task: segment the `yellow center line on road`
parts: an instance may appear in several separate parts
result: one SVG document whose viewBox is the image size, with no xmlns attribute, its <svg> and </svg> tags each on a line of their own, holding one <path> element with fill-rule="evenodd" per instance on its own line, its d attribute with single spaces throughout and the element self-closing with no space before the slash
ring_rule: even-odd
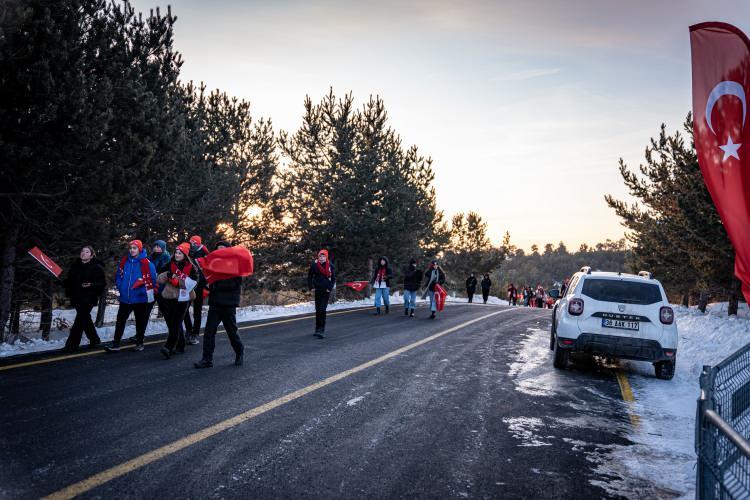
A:
<svg viewBox="0 0 750 500">
<path fill-rule="evenodd" d="M 49 495 L 43 498 L 51 500 L 69 499 L 85 493 L 106 483 L 207 439 L 215 435 L 244 423 L 256 417 L 327 386 L 398 356 L 404 353 L 471 325 L 497 315 L 509 312 L 516 309 L 502 309 L 462 323 L 400 348 L 350 369 L 346 370 L 308 386 L 256 407 L 151 451 L 106 470 Z"/>
<path fill-rule="evenodd" d="M 637 429 L 640 425 L 640 418 L 635 409 L 635 398 L 631 387 L 625 373 L 621 367 L 618 367 L 614 369 L 623 399 L 627 406 L 628 415 L 632 426 Z"/>
<path fill-rule="evenodd" d="M 75 353 L 57 356 L 31 361 L 0 366 L 0 372 L 18 368 L 45 364 L 72 359 L 107 353 L 105 351 L 98 349 L 79 353 Z M 269 326 L 288 323 L 314 318 L 315 314 L 308 314 L 308 315 L 292 318 L 255 324 L 239 327 L 237 331 L 244 331 Z M 361 307 L 357 308 L 330 312 L 328 316 L 340 315 L 360 311 L 367 308 Z M 160 344 L 165 341 L 161 340 L 144 341 L 144 345 Z M 223 328 L 217 332 L 226 332 Z"/>
</svg>

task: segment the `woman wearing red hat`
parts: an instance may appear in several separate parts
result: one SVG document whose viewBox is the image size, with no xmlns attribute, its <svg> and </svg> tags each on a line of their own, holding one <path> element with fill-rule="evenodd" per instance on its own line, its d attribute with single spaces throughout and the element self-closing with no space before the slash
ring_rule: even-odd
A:
<svg viewBox="0 0 750 500">
<path fill-rule="evenodd" d="M 335 285 L 335 270 L 333 265 L 328 258 L 328 251 L 324 249 L 318 253 L 318 258 L 311 265 L 308 275 L 308 289 L 314 290 L 316 317 L 316 323 L 315 336 L 319 338 L 324 338 L 327 306 L 331 292 Z"/>
<path fill-rule="evenodd" d="M 168 271 L 159 275 L 158 281 L 164 281 L 165 285 L 162 292 L 163 302 L 166 306 L 166 312 L 165 316 L 168 329 L 168 336 L 165 344 L 160 351 L 167 360 L 175 353 L 184 354 L 185 342 L 184 332 L 180 327 L 190 303 L 190 299 L 195 297 L 195 293 L 191 290 L 195 286 L 197 274 L 187 257 L 191 246 L 187 243 L 182 243 L 177 247 L 169 265 Z"/>
<path fill-rule="evenodd" d="M 140 240 L 132 240 L 128 246 L 128 254 L 122 257 L 116 273 L 116 285 L 118 289 L 120 302 L 117 315 L 114 338 L 111 344 L 104 348 L 110 352 L 119 352 L 121 340 L 123 336 L 126 322 L 132 312 L 135 316 L 136 328 L 136 351 L 144 351 L 144 339 L 154 298 L 156 281 L 157 276 L 155 267 L 147 257 Z"/>
</svg>

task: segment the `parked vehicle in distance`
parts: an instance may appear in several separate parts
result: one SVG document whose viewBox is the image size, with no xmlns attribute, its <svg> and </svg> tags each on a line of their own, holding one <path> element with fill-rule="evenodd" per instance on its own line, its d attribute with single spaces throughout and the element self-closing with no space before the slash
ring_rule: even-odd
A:
<svg viewBox="0 0 750 500">
<path fill-rule="evenodd" d="M 657 379 L 673 379 L 676 363 L 678 335 L 674 312 L 669 303 L 661 283 L 652 277 L 651 273 L 643 271 L 637 275 L 608 272 L 592 272 L 589 267 L 584 267 L 571 278 L 567 292 L 554 307 L 550 341 L 550 347 L 554 352 L 554 367 L 562 369 L 566 368 L 571 353 L 579 352 L 616 358 L 647 361 L 653 363 Z"/>
</svg>

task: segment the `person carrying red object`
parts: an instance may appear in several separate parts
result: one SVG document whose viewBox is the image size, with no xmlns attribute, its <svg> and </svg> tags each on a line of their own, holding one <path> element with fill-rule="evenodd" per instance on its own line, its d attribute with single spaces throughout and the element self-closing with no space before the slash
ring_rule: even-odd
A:
<svg viewBox="0 0 750 500">
<path fill-rule="evenodd" d="M 322 248 L 319 252 L 316 260 L 312 262 L 308 274 L 308 288 L 314 291 L 314 296 L 316 315 L 315 336 L 321 339 L 325 337 L 326 312 L 330 294 L 336 283 L 335 269 L 329 258 L 328 251 Z"/>
<path fill-rule="evenodd" d="M 428 268 L 424 273 L 425 277 L 425 291 L 422 297 L 423 299 L 427 297 L 430 299 L 431 319 L 435 319 L 437 310 L 436 290 L 439 285 L 443 285 L 445 282 L 445 274 L 438 264 L 438 260 L 432 260 Z"/>
</svg>

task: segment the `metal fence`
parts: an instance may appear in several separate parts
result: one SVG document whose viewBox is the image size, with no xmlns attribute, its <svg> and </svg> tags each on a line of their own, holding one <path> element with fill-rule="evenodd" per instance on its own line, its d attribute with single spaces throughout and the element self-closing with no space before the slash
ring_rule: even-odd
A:
<svg viewBox="0 0 750 500">
<path fill-rule="evenodd" d="M 695 445 L 698 462 L 696 484 L 696 497 L 700 499 L 750 499 L 750 444 L 747 440 L 750 436 L 750 343 L 716 366 L 704 366 L 700 379 L 701 392 L 697 407 Z"/>
</svg>

